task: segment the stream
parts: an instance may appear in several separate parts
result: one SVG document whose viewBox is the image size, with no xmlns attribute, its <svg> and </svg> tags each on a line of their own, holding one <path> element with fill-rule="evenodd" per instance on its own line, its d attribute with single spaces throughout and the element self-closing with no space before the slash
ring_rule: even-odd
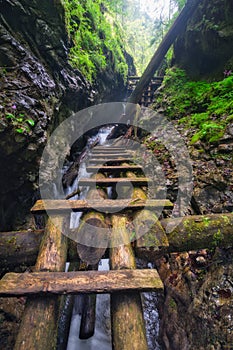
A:
<svg viewBox="0 0 233 350">
<path fill-rule="evenodd" d="M 79 332 L 81 320 L 82 304 L 82 296 L 76 296 L 74 304 L 68 341 L 67 350 L 112 350 L 111 337 L 110 299 L 110 294 L 97 295 L 96 308 L 96 317 L 95 332 L 94 336 L 86 340 L 79 339 Z M 160 348 L 157 340 L 159 331 L 159 320 L 158 311 L 156 305 L 158 302 L 158 295 L 153 291 L 152 293 L 142 293 L 143 308 L 147 334 L 148 346 L 148 350 L 159 350 Z M 104 144 L 113 127 L 108 127 L 103 127 L 99 130 L 98 134 L 92 137 L 88 140 L 88 144 L 93 144 L 97 139 L 100 145 Z M 81 162 L 78 175 L 72 186 L 66 190 L 66 194 L 72 193 L 77 188 L 79 179 L 83 177 L 90 177 L 91 174 L 86 172 L 86 166 L 85 162 Z M 70 228 L 74 228 L 78 227 L 82 213 L 71 213 Z M 108 259 L 101 259 L 98 270 L 109 270 L 109 263 Z M 79 193 L 81 194 L 71 198 L 74 199 L 84 199 L 88 190 L 87 187 Z M 145 261 L 143 266 L 137 266 L 140 268 L 153 268 L 152 264 L 145 265 Z"/>
</svg>

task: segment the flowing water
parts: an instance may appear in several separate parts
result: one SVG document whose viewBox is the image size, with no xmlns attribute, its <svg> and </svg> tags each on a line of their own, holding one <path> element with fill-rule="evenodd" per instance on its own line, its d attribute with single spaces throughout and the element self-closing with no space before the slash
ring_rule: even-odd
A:
<svg viewBox="0 0 233 350">
<path fill-rule="evenodd" d="M 95 332 L 94 336 L 86 340 L 79 339 L 79 332 L 81 319 L 82 301 L 82 296 L 77 296 L 75 299 L 67 348 L 67 350 L 112 350 L 111 339 L 110 301 L 110 297 L 109 294 L 103 294 L 101 295 L 97 295 L 96 310 L 96 319 Z M 159 323 L 158 312 L 156 306 L 158 299 L 156 293 L 143 293 L 143 305 L 149 350 L 159 350 L 160 348 L 158 342 L 157 343 L 159 328 Z M 105 127 L 100 129 L 97 135 L 89 139 L 88 144 L 93 144 L 97 139 L 100 145 L 104 144 L 107 138 L 112 129 L 111 127 Z M 80 165 L 78 177 L 73 183 L 72 187 L 68 188 L 66 194 L 71 193 L 77 188 L 79 179 L 82 177 L 88 177 L 91 175 L 86 172 L 86 166 L 84 161 Z M 72 228 L 78 227 L 81 213 L 72 213 L 71 217 L 70 226 Z M 99 265 L 99 270 L 109 270 L 109 261 L 106 259 L 102 259 Z M 85 198 L 88 188 L 84 190 L 82 189 L 81 194 L 71 198 L 73 199 L 81 199 Z M 149 268 L 153 266 L 149 264 Z"/>
</svg>

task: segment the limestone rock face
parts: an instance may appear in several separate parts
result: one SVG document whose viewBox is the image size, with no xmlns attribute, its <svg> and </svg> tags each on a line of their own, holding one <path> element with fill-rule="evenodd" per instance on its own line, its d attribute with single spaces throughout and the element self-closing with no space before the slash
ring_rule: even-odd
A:
<svg viewBox="0 0 233 350">
<path fill-rule="evenodd" d="M 174 46 L 174 63 L 186 70 L 189 75 L 193 78 L 200 79 L 219 77 L 221 79 L 225 70 L 228 71 L 233 68 L 233 49 L 232 45 L 233 35 L 233 5 L 232 1 L 224 0 L 203 0 L 188 23 L 187 29 L 183 34 L 179 36 Z"/>
<path fill-rule="evenodd" d="M 68 62 L 68 52 L 70 44 L 66 29 L 64 9 L 60 0 L 13 0 L 0 0 L 1 11 L 0 24 L 0 165 L 0 231 L 15 229 L 25 223 L 25 216 L 38 194 L 38 172 L 41 154 L 46 143 L 49 134 L 66 118 L 75 112 L 101 100 L 103 94 L 107 92 L 110 97 L 117 84 L 113 71 L 105 73 L 104 82 L 93 88 L 77 69 L 73 69 Z M 121 86 L 120 90 L 123 90 L 123 78 L 117 80 Z"/>
</svg>

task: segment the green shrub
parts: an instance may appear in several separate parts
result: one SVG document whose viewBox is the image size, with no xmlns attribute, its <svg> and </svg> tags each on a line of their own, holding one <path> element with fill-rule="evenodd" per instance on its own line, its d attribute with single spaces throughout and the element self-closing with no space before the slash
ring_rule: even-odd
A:
<svg viewBox="0 0 233 350">
<path fill-rule="evenodd" d="M 72 46 L 70 50 L 69 57 L 70 62 L 73 67 L 79 69 L 84 76 L 91 82 L 93 82 L 97 76 L 97 74 L 101 72 L 110 65 L 116 72 L 120 74 L 126 79 L 128 68 L 123 54 L 123 50 L 121 36 L 119 29 L 114 22 L 113 18 L 108 11 L 106 13 L 107 4 L 106 0 L 82 0 L 78 1 L 72 0 L 62 0 L 64 5 L 66 22 L 67 29 Z M 107 60 L 107 55 L 110 50 L 113 60 Z M 105 4 L 105 14 L 102 9 Z"/>
<path fill-rule="evenodd" d="M 157 107 L 161 106 L 165 109 L 167 116 L 171 119 L 179 119 L 179 123 L 184 123 L 186 127 L 195 130 L 195 132 L 190 143 L 194 143 L 202 139 L 210 143 L 218 141 L 224 134 L 227 123 L 230 121 L 233 114 L 233 76 L 231 75 L 218 82 L 194 81 L 189 80 L 183 70 L 174 67 L 168 70 L 164 80 L 162 93 L 158 97 L 156 104 Z"/>
</svg>

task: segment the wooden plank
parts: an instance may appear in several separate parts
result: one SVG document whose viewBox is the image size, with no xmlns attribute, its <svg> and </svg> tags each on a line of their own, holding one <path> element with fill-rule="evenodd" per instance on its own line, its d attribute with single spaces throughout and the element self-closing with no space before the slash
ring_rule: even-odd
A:
<svg viewBox="0 0 233 350">
<path fill-rule="evenodd" d="M 89 161 L 91 158 L 92 157 L 96 159 L 108 159 L 123 158 L 123 157 L 128 159 L 133 157 L 133 155 L 132 154 L 124 153 L 114 153 L 116 154 L 112 153 L 94 153 L 90 155 L 89 156 Z"/>
<path fill-rule="evenodd" d="M 120 166 L 89 166 L 86 168 L 87 172 L 112 172 L 115 173 L 113 172 L 129 171 L 127 170 L 134 171 L 143 170 L 143 167 L 139 165 L 122 165 Z"/>
<path fill-rule="evenodd" d="M 134 160 L 132 159 L 126 158 L 110 159 L 100 158 L 102 159 L 96 158 L 90 158 L 88 161 L 93 164 L 94 163 L 96 164 L 115 163 L 115 164 L 127 162 L 134 162 Z"/>
<path fill-rule="evenodd" d="M 131 152 L 127 150 L 122 148 L 123 149 L 115 149 L 117 150 L 113 149 L 104 148 L 100 149 L 94 149 L 91 151 L 93 155 L 94 154 L 102 154 L 100 153 L 107 154 L 130 154 Z"/>
<path fill-rule="evenodd" d="M 120 151 L 123 149 L 125 149 L 125 146 L 119 147 L 121 146 L 110 146 L 104 145 L 106 146 L 98 146 L 94 147 L 94 150 L 100 150 L 105 149 L 110 150 L 117 151 L 121 150 Z"/>
<path fill-rule="evenodd" d="M 78 212 L 85 212 L 89 210 L 98 210 L 107 212 L 114 208 L 114 211 L 119 210 L 125 209 L 130 210 L 134 209 L 137 210 L 145 208 L 150 209 L 154 209 L 163 207 L 167 209 L 173 207 L 173 203 L 168 200 L 159 200 L 151 199 L 146 201 L 142 200 L 126 199 L 118 200 L 106 199 L 100 200 L 53 200 L 38 200 L 30 211 L 34 214 L 42 214 L 46 211 L 51 212 L 63 212 L 72 210 Z"/>
<path fill-rule="evenodd" d="M 147 183 L 151 183 L 153 182 L 151 179 L 142 177 L 140 178 L 141 177 L 135 178 L 113 178 L 99 179 L 83 178 L 79 180 L 79 185 L 82 186 L 89 186 L 93 185 L 102 186 L 112 186 L 116 184 L 120 184 L 124 185 L 131 184 L 135 186 L 145 186 L 149 184 Z"/>
<path fill-rule="evenodd" d="M 82 271 L 74 272 L 45 272 L 23 273 L 7 273 L 0 281 L 0 296 L 3 297 L 15 296 L 42 295 L 66 294 L 91 293 L 114 293 L 122 291 L 129 292 L 134 290 L 141 291 L 163 290 L 163 284 L 156 270 L 150 269 L 133 270 L 127 269 L 128 270 L 106 271 Z"/>
</svg>

